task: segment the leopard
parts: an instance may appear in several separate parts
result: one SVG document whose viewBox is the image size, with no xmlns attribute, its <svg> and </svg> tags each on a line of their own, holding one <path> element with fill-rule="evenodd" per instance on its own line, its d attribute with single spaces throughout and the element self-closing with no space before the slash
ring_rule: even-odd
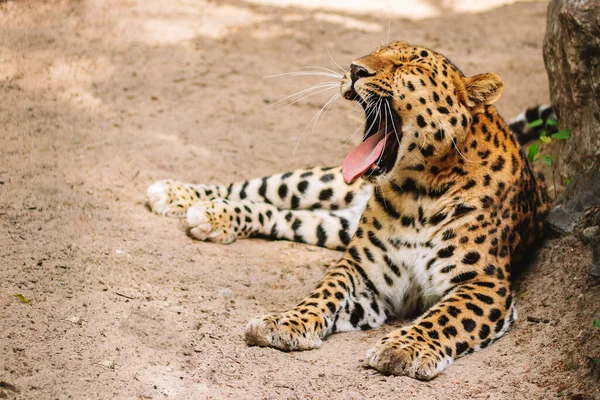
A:
<svg viewBox="0 0 600 400">
<path fill-rule="evenodd" d="M 518 317 L 512 281 L 542 239 L 550 202 L 542 175 L 533 168 L 525 154 L 519 136 L 499 114 L 494 106 L 504 90 L 503 80 L 494 72 L 466 76 L 450 59 L 426 47 L 399 41 L 381 47 L 354 61 L 339 83 L 342 97 L 361 106 L 366 117 L 362 142 L 348 154 L 341 166 L 308 168 L 229 184 L 193 184 L 172 180 L 157 181 L 147 189 L 148 204 L 156 214 L 186 219 L 193 238 L 226 244 L 248 236 L 288 240 L 341 250 L 341 258 L 327 269 L 324 277 L 308 295 L 293 308 L 253 318 L 247 324 L 244 339 L 249 346 L 269 347 L 285 351 L 317 350 L 331 333 L 376 329 L 392 319 L 408 319 L 408 323 L 380 338 L 367 352 L 364 363 L 385 375 L 399 375 L 427 381 L 436 377 L 458 358 L 485 348 L 503 336 Z M 547 108 L 536 108 L 538 114 L 551 115 Z M 514 123 L 523 128 L 524 115 Z"/>
</svg>

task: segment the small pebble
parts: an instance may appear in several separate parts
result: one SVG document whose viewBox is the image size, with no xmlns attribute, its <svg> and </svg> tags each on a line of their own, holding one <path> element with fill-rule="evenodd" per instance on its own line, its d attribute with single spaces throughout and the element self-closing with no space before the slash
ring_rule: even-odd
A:
<svg viewBox="0 0 600 400">
<path fill-rule="evenodd" d="M 115 367 L 115 363 L 113 361 L 109 360 L 105 360 L 101 362 L 100 361 L 100 365 L 102 365 L 102 366 L 110 369 L 114 369 Z"/>
<path fill-rule="evenodd" d="M 584 229 L 581 234 L 584 244 L 588 244 L 594 242 L 596 238 L 600 236 L 600 226 L 593 226 Z"/>
</svg>

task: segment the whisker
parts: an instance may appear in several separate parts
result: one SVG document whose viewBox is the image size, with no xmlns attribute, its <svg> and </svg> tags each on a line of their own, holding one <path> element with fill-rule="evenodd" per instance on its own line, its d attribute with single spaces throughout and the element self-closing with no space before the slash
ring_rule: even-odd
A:
<svg viewBox="0 0 600 400">
<path fill-rule="evenodd" d="M 389 181 L 399 188 L 404 194 L 404 188 L 398 183 L 392 179 L 390 177 Z"/>
<path fill-rule="evenodd" d="M 397 129 L 396 129 L 392 113 L 391 107 L 389 102 L 386 102 L 386 104 L 390 113 L 390 116 L 392 124 L 393 130 L 395 134 L 398 144 L 398 151 L 401 152 L 400 157 L 402 157 L 404 156 L 402 147 L 400 142 L 400 138 L 399 138 Z"/>
<path fill-rule="evenodd" d="M 342 67 L 335 61 L 330 52 L 327 46 L 326 45 L 326 50 L 332 62 L 346 74 L 348 71 Z"/>
<path fill-rule="evenodd" d="M 335 82 L 323 82 L 314 85 L 308 88 L 287 96 L 277 101 L 266 106 L 259 110 L 259 112 L 276 105 L 288 99 L 292 98 L 296 96 L 302 96 L 311 90 L 315 90 L 324 88 L 328 88 L 339 87 L 339 83 Z M 319 93 L 316 92 L 312 94 Z"/>
<path fill-rule="evenodd" d="M 387 204 L 384 193 L 383 194 L 383 190 L 384 189 L 380 188 L 381 192 L 381 197 L 383 200 L 385 209 L 387 210 Z M 373 189 L 377 190 L 378 186 L 374 186 L 376 187 Z"/>
<path fill-rule="evenodd" d="M 375 112 L 375 117 L 374 117 L 372 122 L 368 129 L 365 131 L 365 135 L 372 129 L 374 125 L 377 121 L 378 116 L 379 112 L 379 104 L 378 102 L 372 110 Z M 365 139 L 363 135 L 363 140 Z M 381 101 L 380 99 L 379 101 Z"/>
<path fill-rule="evenodd" d="M 343 77 L 341 74 L 336 73 L 332 73 L 321 71 L 291 71 L 293 72 L 282 73 L 273 75 L 265 76 L 262 78 L 267 79 L 278 77 L 289 76 L 317 76 L 330 77 L 340 79 Z"/>
<path fill-rule="evenodd" d="M 313 124 L 312 131 L 311 129 L 311 134 L 313 134 L 316 126 L 319 122 L 319 120 L 323 120 L 325 115 L 333 105 L 334 104 L 341 98 L 341 94 L 335 94 L 323 107 L 320 112 L 321 115 L 316 118 Z"/>
<path fill-rule="evenodd" d="M 303 69 L 308 69 L 312 68 L 313 69 L 322 70 L 327 72 L 331 72 L 331 73 L 336 75 L 341 78 L 343 77 L 343 75 L 331 69 L 320 66 L 308 66 L 300 68 Z"/>
<path fill-rule="evenodd" d="M 367 34 L 361 30 L 357 28 L 353 28 L 357 31 L 362 34 L 370 40 L 377 46 L 377 42 Z"/>
<path fill-rule="evenodd" d="M 390 41 L 389 43 L 389 39 L 391 28 L 391 18 L 388 18 L 388 29 L 386 41 L 386 45 L 389 45 Z"/>
<path fill-rule="evenodd" d="M 350 137 L 344 144 L 343 147 L 346 146 L 360 129 L 361 127 L 365 126 L 367 122 L 369 117 L 371 117 L 374 112 L 377 111 L 374 109 L 369 110 L 371 111 L 365 111 L 365 118 L 364 120 L 358 127 Z"/>
<path fill-rule="evenodd" d="M 394 132 L 398 142 L 399 145 L 400 143 L 400 142 L 397 131 L 395 127 L 395 125 L 391 109 L 391 105 L 390 107 L 389 102 L 386 101 L 385 104 L 389 113 L 392 126 Z"/>
<path fill-rule="evenodd" d="M 335 102 L 341 98 L 341 95 L 338 93 L 336 93 L 323 105 L 317 114 L 317 116 L 313 123 L 313 127 L 310 133 L 314 132 L 314 129 L 316 125 L 319 121 L 329 109 Z"/>
<path fill-rule="evenodd" d="M 360 103 L 356 102 L 352 108 L 351 112 L 352 110 L 353 112 L 357 110 L 363 111 L 363 108 Z"/>
<path fill-rule="evenodd" d="M 310 93 L 292 101 L 292 102 L 278 109 L 277 111 L 280 111 L 307 98 L 308 98 L 320 93 L 324 93 L 330 90 L 337 90 L 337 86 L 335 87 L 328 87 L 322 88 L 312 93 Z"/>
<path fill-rule="evenodd" d="M 453 144 L 458 153 L 465 161 L 469 162 L 473 162 L 475 161 L 466 158 L 459 149 L 454 140 L 454 138 L 450 137 L 451 141 Z"/>
<path fill-rule="evenodd" d="M 425 147 L 427 143 L 427 133 L 424 129 L 423 131 L 423 135 L 424 141 L 423 139 L 423 144 L 420 148 L 419 151 L 422 151 Z"/>
<path fill-rule="evenodd" d="M 278 101 L 282 101 L 291 97 L 298 96 L 296 95 L 301 95 L 314 89 L 318 89 L 324 87 L 337 87 L 340 85 L 336 82 L 322 82 L 314 85 L 306 89 L 304 89 L 298 92 L 286 96 L 280 100 Z M 277 103 L 272 103 L 275 104 Z"/>
<path fill-rule="evenodd" d="M 353 138 L 360 129 L 366 124 L 367 120 L 365 119 L 357 128 L 353 133 L 346 141 L 342 146 L 343 147 L 347 146 L 348 144 Z"/>
<path fill-rule="evenodd" d="M 342 96 L 338 94 L 334 94 L 330 99 L 310 120 L 305 128 L 302 132 L 297 142 L 293 153 L 293 157 L 295 157 L 297 150 L 302 139 L 305 133 L 313 122 L 313 127 L 311 133 L 313 132 L 320 115 L 326 107 L 330 106 L 338 100 Z"/>
<path fill-rule="evenodd" d="M 384 136 L 384 145 L 383 150 L 380 155 L 378 161 L 378 162 L 382 160 L 384 155 L 385 149 L 387 142 L 388 121 L 387 114 L 387 108 L 383 108 L 384 112 L 385 125 Z M 388 104 L 384 101 L 383 103 L 386 104 Z"/>
<path fill-rule="evenodd" d="M 294 149 L 293 156 L 294 157 L 295 157 L 297 150 L 301 140 L 302 140 L 304 134 L 310 126 L 314 120 L 316 125 L 316 120 L 319 116 L 325 107 L 329 105 L 333 100 L 333 103 L 338 100 L 341 96 L 339 93 L 335 93 L 330 99 L 309 121 L 307 125 L 303 131 L 302 132 L 298 140 Z M 314 129 L 314 124 L 313 126 L 313 131 Z"/>
<path fill-rule="evenodd" d="M 321 115 L 321 122 L 325 116 L 325 115 L 331 108 L 338 100 L 342 98 L 342 94 L 337 93 L 325 104 L 326 105 L 322 108 L 323 112 Z M 318 117 L 317 119 L 313 125 L 313 130 L 315 129 L 315 125 L 320 122 Z"/>
</svg>

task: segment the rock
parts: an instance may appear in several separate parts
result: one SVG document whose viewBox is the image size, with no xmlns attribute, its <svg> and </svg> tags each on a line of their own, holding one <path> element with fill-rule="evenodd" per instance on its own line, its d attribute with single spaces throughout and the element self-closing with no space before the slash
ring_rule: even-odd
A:
<svg viewBox="0 0 600 400">
<path fill-rule="evenodd" d="M 595 246 L 593 251 L 592 260 L 592 265 L 589 271 L 589 275 L 590 279 L 593 283 L 600 283 L 600 241 L 598 241 Z"/>
<path fill-rule="evenodd" d="M 600 0 L 552 0 L 548 8 L 546 32 L 543 49 L 544 60 L 548 74 L 552 106 L 558 117 L 561 129 L 571 129 L 571 137 L 565 141 L 558 157 L 558 170 L 562 177 L 567 178 L 573 177 L 592 168 L 600 155 Z"/>
<path fill-rule="evenodd" d="M 0 380 L 0 389 L 7 390 L 5 391 L 10 391 L 16 393 L 20 392 L 19 391 L 16 386 L 8 382 Z M 0 392 L 0 393 L 4 393 L 5 392 Z"/>
<path fill-rule="evenodd" d="M 600 234 L 600 226 L 595 226 L 591 227 L 584 228 L 581 234 L 581 239 L 584 244 L 589 244 L 593 242 L 597 239 Z"/>
<path fill-rule="evenodd" d="M 548 223 L 551 230 L 559 234 L 572 233 L 577 222 L 582 219 L 586 210 L 593 206 L 600 204 L 600 166 L 596 169 L 589 172 L 574 179 L 567 187 L 564 194 L 550 213 L 548 219 Z"/>
<path fill-rule="evenodd" d="M 81 317 L 77 316 L 71 316 L 66 320 L 75 325 L 81 325 L 83 321 Z"/>
<path fill-rule="evenodd" d="M 116 365 L 113 360 L 104 360 L 99 364 L 102 366 L 109 369 L 113 369 L 117 366 Z"/>
<path fill-rule="evenodd" d="M 225 298 L 229 298 L 233 296 L 233 294 L 234 294 L 232 290 L 228 288 L 225 288 L 219 291 L 219 295 Z"/>
</svg>

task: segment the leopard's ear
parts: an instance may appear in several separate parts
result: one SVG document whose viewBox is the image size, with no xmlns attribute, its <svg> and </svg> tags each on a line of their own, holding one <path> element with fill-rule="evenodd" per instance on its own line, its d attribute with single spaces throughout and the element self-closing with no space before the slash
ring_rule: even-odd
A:
<svg viewBox="0 0 600 400">
<path fill-rule="evenodd" d="M 500 97 L 503 91 L 504 84 L 499 76 L 494 73 L 485 73 L 470 77 L 464 78 L 465 92 L 465 104 L 472 110 L 482 109 L 487 105 L 494 104 Z"/>
</svg>

